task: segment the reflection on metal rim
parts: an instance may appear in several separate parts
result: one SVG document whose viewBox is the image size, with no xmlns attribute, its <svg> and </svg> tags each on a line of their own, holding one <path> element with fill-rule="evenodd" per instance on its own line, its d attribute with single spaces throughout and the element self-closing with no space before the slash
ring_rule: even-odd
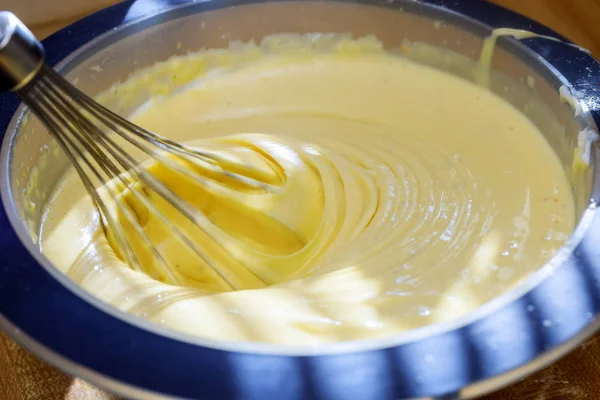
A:
<svg viewBox="0 0 600 400">
<path fill-rule="evenodd" d="M 387 398 L 461 396 L 475 396 L 494 389 L 545 365 L 575 346 L 597 329 L 595 319 L 600 310 L 600 249 L 600 216 L 595 209 L 587 209 L 573 248 L 563 252 L 559 265 L 547 266 L 525 287 L 485 306 L 468 317 L 455 323 L 430 327 L 388 340 L 342 343 L 325 350 L 293 349 L 267 345 L 215 343 L 166 332 L 104 306 L 63 277 L 50 273 L 39 265 L 47 262 L 33 247 L 23 245 L 11 227 L 19 225 L 9 191 L 7 162 L 11 132 L 4 140 L 1 163 L 3 171 L 0 181 L 4 207 L 0 211 L 0 250 L 4 257 L 0 269 L 0 327 L 19 342 L 43 358 L 72 374 L 81 376 L 97 385 L 129 397 L 154 398 L 169 396 L 188 398 L 271 398 L 286 399 L 309 398 Z M 121 26 L 150 26 L 158 21 L 203 11 L 250 3 L 246 1 L 208 1 L 204 2 L 139 0 L 125 2 L 99 12 L 53 35 L 45 42 L 49 62 L 54 64 L 94 38 Z M 590 114 L 599 122 L 598 93 L 592 83 L 600 81 L 600 67 L 596 61 L 578 50 L 555 43 L 532 41 L 527 45 L 541 55 L 577 90 L 587 95 Z M 520 16 L 479 0 L 450 1 L 430 0 L 420 4 L 405 0 L 368 3 L 394 8 L 415 9 L 429 5 L 444 7 L 491 25 L 530 29 L 543 34 L 558 35 Z M 5 132 L 19 103 L 14 97 L 1 96 L 0 132 Z M 584 79 L 579 72 L 587 69 L 591 73 Z"/>
</svg>

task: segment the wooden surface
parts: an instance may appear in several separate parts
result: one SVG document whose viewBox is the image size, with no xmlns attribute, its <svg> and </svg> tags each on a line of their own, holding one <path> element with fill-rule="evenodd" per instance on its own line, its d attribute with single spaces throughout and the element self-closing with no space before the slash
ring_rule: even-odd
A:
<svg viewBox="0 0 600 400">
<path fill-rule="evenodd" d="M 0 400 L 52 400 L 56 399 L 75 400 L 114 400 L 115 398 L 96 389 L 79 380 L 68 377 L 41 362 L 0 333 Z M 600 335 L 597 335 L 557 363 L 505 389 L 485 397 L 485 400 L 499 400 L 510 399 L 529 400 L 600 399 Z M 547 25 L 594 53 L 596 57 L 600 57 L 600 0 L 492 0 L 496 3 L 519 12 Z M 15 11 L 18 15 L 28 17 L 38 35 L 43 36 L 69 22 L 115 0 L 2 0 L 2 7 Z M 33 8 L 32 3 L 40 4 Z"/>
<path fill-rule="evenodd" d="M 598 59 L 600 56 L 600 0 L 489 0 L 492 2 L 518 12 L 530 18 L 546 25 L 575 42 L 591 51 Z"/>
</svg>

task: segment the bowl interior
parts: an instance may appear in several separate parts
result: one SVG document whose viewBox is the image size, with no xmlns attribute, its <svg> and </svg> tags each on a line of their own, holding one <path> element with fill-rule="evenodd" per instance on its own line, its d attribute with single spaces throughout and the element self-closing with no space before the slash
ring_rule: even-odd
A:
<svg viewBox="0 0 600 400">
<path fill-rule="evenodd" d="M 443 9 L 406 0 L 385 6 L 340 2 L 267 2 L 217 8 L 200 4 L 191 4 L 123 26 L 96 39 L 59 64 L 60 70 L 80 89 L 93 96 L 100 94 L 138 70 L 166 60 L 170 57 L 206 48 L 223 48 L 233 40 L 258 42 L 266 35 L 280 33 L 306 33 L 319 32 L 350 33 L 355 37 L 374 35 L 391 50 L 404 46 L 410 48 L 409 57 L 467 79 L 472 79 L 484 38 L 490 34 L 489 28 L 477 22 Z M 500 40 L 493 59 L 490 89 L 527 115 L 541 130 L 561 161 L 569 177 L 579 131 L 588 122 L 574 116 L 573 111 L 560 100 L 559 88 L 567 82 L 539 57 L 514 40 Z M 38 120 L 22 107 L 15 115 L 5 141 L 9 153 L 8 164 L 12 197 L 11 202 L 21 217 L 23 226 L 15 228 L 28 230 L 32 241 L 36 243 L 40 225 L 40 212 L 58 180 L 69 166 L 68 160 Z M 590 176 L 572 181 L 579 217 L 587 206 L 592 188 Z M 124 102 L 117 96 L 104 95 L 104 103 L 116 112 L 126 115 L 147 99 L 141 90 L 136 100 Z"/>
</svg>

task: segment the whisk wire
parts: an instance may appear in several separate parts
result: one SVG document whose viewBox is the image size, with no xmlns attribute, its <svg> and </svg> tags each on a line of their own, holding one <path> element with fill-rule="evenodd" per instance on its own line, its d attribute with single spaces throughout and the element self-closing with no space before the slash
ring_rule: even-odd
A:
<svg viewBox="0 0 600 400">
<path fill-rule="evenodd" d="M 236 288 L 235 283 L 211 261 L 185 231 L 175 225 L 148 198 L 137 185 L 137 183 L 165 198 L 178 212 L 191 221 L 216 243 L 216 227 L 201 213 L 182 200 L 169 188 L 151 174 L 139 166 L 135 159 L 113 140 L 111 133 L 113 132 L 156 160 L 207 186 L 213 183 L 199 178 L 168 157 L 144 144 L 146 132 L 101 106 L 73 87 L 49 67 L 44 66 L 36 79 L 18 93 L 22 98 L 43 121 L 68 155 L 102 218 L 103 224 L 107 225 L 129 264 L 139 271 L 143 269 L 123 230 L 111 213 L 85 170 L 84 165 L 112 196 L 119 196 L 118 182 L 167 227 L 174 235 L 197 255 L 231 288 Z M 167 263 L 129 208 L 120 201 L 114 202 L 159 263 L 162 271 L 171 283 L 178 284 L 181 280 L 181 273 L 176 269 L 169 268 Z M 149 133 L 161 143 L 156 145 L 160 150 L 173 150 L 157 134 Z M 102 130 L 89 119 L 88 114 L 107 128 Z M 255 279 L 260 280 L 254 273 L 248 271 Z M 129 126 L 136 137 L 131 138 Z M 105 186 L 110 181 L 114 187 Z M 182 152 L 186 147 L 178 147 Z"/>
<path fill-rule="evenodd" d="M 54 137 L 63 149 L 75 168 L 87 191 L 90 195 L 93 203 L 99 214 L 103 219 L 103 226 L 108 225 L 113 232 L 118 245 L 125 254 L 126 259 L 134 269 L 141 271 L 140 265 L 135 254 L 125 239 L 125 235 L 120 226 L 113 218 L 105 204 L 100 197 L 91 181 L 79 161 L 86 159 L 84 155 L 77 147 L 68 136 L 63 134 L 59 118 L 53 117 L 52 113 L 46 110 L 52 107 L 48 105 L 47 100 L 41 98 L 39 102 L 33 102 L 29 105 L 34 112 L 41 118 L 50 131 L 54 133 Z M 19 94 L 25 102 L 30 99 L 31 93 L 25 87 Z M 88 166 L 98 178 L 99 175 L 92 165 L 85 161 Z"/>
<path fill-rule="evenodd" d="M 126 171 L 121 171 L 110 158 L 105 155 L 93 139 L 103 142 L 103 132 L 99 130 L 76 109 L 69 104 L 67 99 L 55 89 L 51 82 L 47 82 L 41 75 L 36 98 L 50 110 L 57 110 L 67 116 L 67 120 L 59 118 L 60 113 L 37 110 L 49 120 L 53 122 L 50 127 L 54 134 L 58 136 L 68 153 L 75 152 L 77 156 L 73 161 L 82 180 L 86 182 L 86 187 L 93 195 L 94 202 L 107 220 L 110 229 L 119 236 L 118 243 L 120 248 L 125 249 L 127 261 L 138 271 L 144 271 L 129 244 L 124 238 L 122 227 L 116 222 L 96 191 L 93 184 L 80 165 L 80 159 L 103 184 L 104 180 L 93 164 L 98 165 L 110 179 L 116 178 L 142 202 L 158 215 L 163 216 L 139 191 L 134 184 L 135 180 L 131 179 L 131 167 L 137 168 L 132 159 L 127 162 L 116 154 L 112 149 L 107 149 L 114 158 Z M 130 210 L 117 200 L 116 205 L 143 240 L 159 262 L 163 271 L 172 283 L 179 283 L 181 280 L 178 272 L 169 268 L 166 262 L 141 227 Z M 92 163 L 89 159 L 64 132 L 56 121 L 60 121 L 62 126 L 72 134 L 95 161 L 102 158 L 103 162 Z M 77 121 L 88 135 L 82 134 L 81 130 L 66 121 Z M 163 218 L 164 222 L 175 228 L 168 219 Z M 50 105 L 47 100 L 51 100 Z"/>
<path fill-rule="evenodd" d="M 204 185 L 211 184 L 208 180 L 202 178 L 198 175 L 180 167 L 175 163 L 142 143 L 148 142 L 168 153 L 175 153 L 185 160 L 191 162 L 198 167 L 206 169 L 223 175 L 254 188 L 273 191 L 277 189 L 273 186 L 244 175 L 233 173 L 225 169 L 220 165 L 228 165 L 227 161 L 216 154 L 203 151 L 174 141 L 156 134 L 134 124 L 102 106 L 88 96 L 79 91 L 73 91 L 74 88 L 51 68 L 44 67 L 44 73 L 51 77 L 61 89 L 70 93 L 73 97 L 83 108 L 124 139 L 152 157 L 157 157 L 166 162 L 170 161 L 169 167 L 178 168 L 178 172 L 185 174 L 191 179 L 198 180 Z M 126 127 L 127 133 L 122 129 Z M 139 139 L 135 140 L 132 135 Z"/>
<path fill-rule="evenodd" d="M 159 217 L 161 221 L 213 269 L 232 287 L 232 283 L 216 269 L 214 265 L 195 244 L 154 205 L 132 182 L 140 182 L 149 187 L 160 195 L 169 198 L 175 198 L 176 194 L 150 174 L 139 167 L 134 159 L 112 140 L 106 131 L 97 128 L 76 110 L 67 108 L 62 112 L 71 112 L 72 117 L 87 128 L 86 133 L 92 134 L 94 139 L 103 144 L 106 150 L 126 171 L 120 172 L 116 167 L 102 151 L 94 152 L 88 146 L 87 150 L 94 156 L 106 160 L 108 165 L 112 167 L 112 176 L 108 173 L 111 178 L 118 178 L 142 204 L 146 207 L 155 215 Z M 145 232 L 139 225 L 128 208 L 120 202 L 116 202 L 121 211 L 125 214 L 130 224 L 142 238 L 155 257 L 160 261 L 163 270 L 176 284 L 179 280 L 174 277 L 166 262 L 149 239 Z M 173 201 L 173 205 L 186 217 L 193 218 L 196 224 L 198 220 L 202 215 L 190 207 L 187 203 L 179 201 Z M 71 133 L 77 136 L 84 145 L 91 143 L 95 149 L 99 149 L 95 142 L 84 135 L 76 129 L 70 128 Z M 108 128 L 115 131 L 119 128 L 108 121 L 103 121 Z M 138 179 L 124 179 L 129 178 L 134 174 Z M 87 107 L 84 111 L 90 111 Z M 98 163 L 103 167 L 103 163 Z"/>
</svg>

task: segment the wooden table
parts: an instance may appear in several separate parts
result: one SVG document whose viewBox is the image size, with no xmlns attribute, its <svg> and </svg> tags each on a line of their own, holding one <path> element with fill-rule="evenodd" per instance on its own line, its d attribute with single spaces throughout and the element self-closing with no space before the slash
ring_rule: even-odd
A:
<svg viewBox="0 0 600 400">
<path fill-rule="evenodd" d="M 116 400 L 116 398 L 100 391 L 79 380 L 67 376 L 43 363 L 0 333 L 0 400 L 53 400 L 57 399 L 74 400 Z M 600 335 L 597 335 L 564 358 L 553 365 L 505 389 L 485 397 L 485 400 L 495 400 L 514 399 L 525 400 L 600 399 Z M 551 27 L 594 53 L 596 57 L 600 57 L 600 0 L 491 0 L 494 2 L 522 13 Z M 42 36 L 70 22 L 76 17 L 116 0 L 97 0 L 84 2 L 73 0 L 2 0 L 3 6 L 18 12 L 21 5 L 24 14 L 31 13 L 31 2 L 38 3 L 49 11 L 38 11 L 31 19 L 37 22 L 34 27 L 35 32 Z M 52 14 L 49 21 L 40 19 L 46 12 Z M 73 10 L 73 15 L 61 11 L 61 6 L 65 9 Z M 24 11 L 23 4 L 30 9 Z M 81 4 L 88 4 L 83 9 Z"/>
</svg>

